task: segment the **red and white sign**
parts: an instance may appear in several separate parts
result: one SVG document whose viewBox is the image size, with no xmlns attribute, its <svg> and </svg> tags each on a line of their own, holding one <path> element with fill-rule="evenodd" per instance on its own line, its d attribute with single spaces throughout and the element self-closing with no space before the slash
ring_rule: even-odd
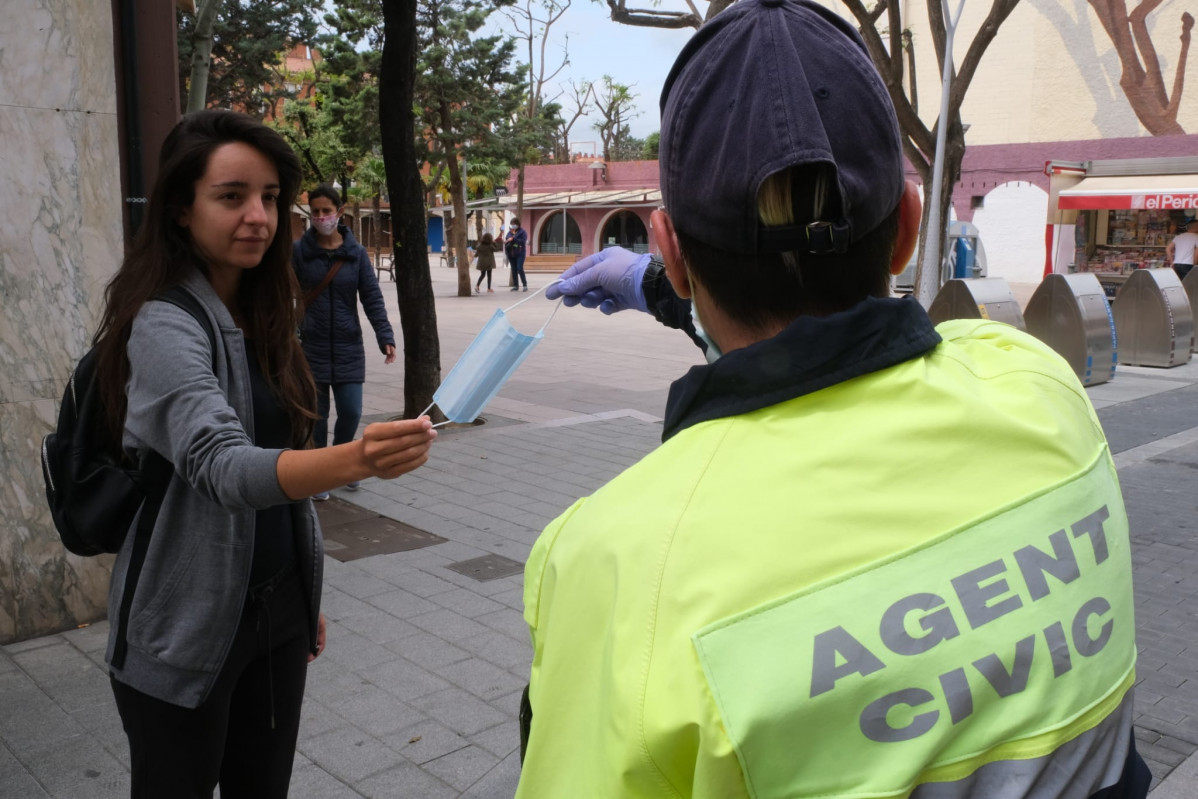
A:
<svg viewBox="0 0 1198 799">
<path fill-rule="evenodd" d="M 1063 192 L 1059 199 L 1059 208 L 1063 210 L 1081 210 L 1098 209 L 1121 210 L 1137 209 L 1154 210 L 1175 210 L 1198 209 L 1198 192 L 1178 193 L 1079 195 L 1066 196 Z"/>
</svg>

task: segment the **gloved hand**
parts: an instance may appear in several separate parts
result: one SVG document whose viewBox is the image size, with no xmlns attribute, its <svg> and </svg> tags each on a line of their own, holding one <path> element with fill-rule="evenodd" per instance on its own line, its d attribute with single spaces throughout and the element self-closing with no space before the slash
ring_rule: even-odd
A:
<svg viewBox="0 0 1198 799">
<path fill-rule="evenodd" d="M 552 284 L 546 289 L 546 297 L 552 300 L 562 297 L 565 305 L 571 307 L 579 304 L 587 308 L 596 308 L 608 315 L 627 309 L 649 312 L 641 283 L 651 259 L 650 254 L 640 254 L 618 247 L 610 247 L 576 262 L 562 274 L 560 282 Z"/>
</svg>

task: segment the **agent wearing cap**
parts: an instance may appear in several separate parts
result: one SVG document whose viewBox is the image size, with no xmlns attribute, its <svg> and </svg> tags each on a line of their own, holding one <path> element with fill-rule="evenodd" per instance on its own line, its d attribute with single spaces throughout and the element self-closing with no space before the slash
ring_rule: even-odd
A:
<svg viewBox="0 0 1198 799">
<path fill-rule="evenodd" d="M 693 368 L 670 389 L 661 447 L 553 522 L 536 542 L 526 567 L 525 610 L 535 650 L 524 720 L 530 717 L 519 797 L 986 797 L 1144 797 L 1150 778 L 1131 737 L 1135 644 L 1127 521 L 1110 454 L 1092 407 L 1068 365 L 1041 343 L 1004 324 L 975 319 L 933 326 L 917 302 L 888 297 L 888 278 L 909 260 L 920 204 L 905 182 L 895 111 L 857 33 L 837 15 L 803 0 L 742 0 L 708 22 L 685 47 L 662 89 L 661 167 L 665 209 L 652 217 L 669 285 L 661 285 L 636 255 L 607 250 L 568 273 L 559 294 L 610 311 L 636 306 L 678 326 L 692 312 L 711 363 Z"/>
<path fill-rule="evenodd" d="M 1183 226 L 1183 231 L 1174 238 L 1166 247 L 1166 261 L 1172 264 L 1179 277 L 1183 280 L 1198 260 L 1198 218 L 1190 218 Z"/>
</svg>

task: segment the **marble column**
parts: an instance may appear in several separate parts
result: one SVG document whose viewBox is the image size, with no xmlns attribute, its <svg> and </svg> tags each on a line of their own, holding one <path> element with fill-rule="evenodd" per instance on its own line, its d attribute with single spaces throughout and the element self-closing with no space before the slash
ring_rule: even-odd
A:
<svg viewBox="0 0 1198 799">
<path fill-rule="evenodd" d="M 86 351 L 97 322 L 104 285 L 116 270 L 123 248 L 117 112 L 111 4 L 94 0 L 9 0 L 0 34 L 0 188 L 4 211 L 0 219 L 0 508 L 0 643 L 46 634 L 103 617 L 111 558 L 76 558 L 62 548 L 47 512 L 39 459 L 40 441 L 55 422 L 59 399 L 74 363 Z"/>
</svg>

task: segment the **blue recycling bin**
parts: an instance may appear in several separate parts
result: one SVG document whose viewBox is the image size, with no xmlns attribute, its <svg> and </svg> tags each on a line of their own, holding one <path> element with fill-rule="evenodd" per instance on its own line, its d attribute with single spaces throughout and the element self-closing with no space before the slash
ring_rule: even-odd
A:
<svg viewBox="0 0 1198 799">
<path fill-rule="evenodd" d="M 974 274 L 973 270 L 975 263 L 975 251 L 969 240 L 963 236 L 955 239 L 955 252 L 953 278 L 959 279 L 972 278 Z"/>
</svg>

